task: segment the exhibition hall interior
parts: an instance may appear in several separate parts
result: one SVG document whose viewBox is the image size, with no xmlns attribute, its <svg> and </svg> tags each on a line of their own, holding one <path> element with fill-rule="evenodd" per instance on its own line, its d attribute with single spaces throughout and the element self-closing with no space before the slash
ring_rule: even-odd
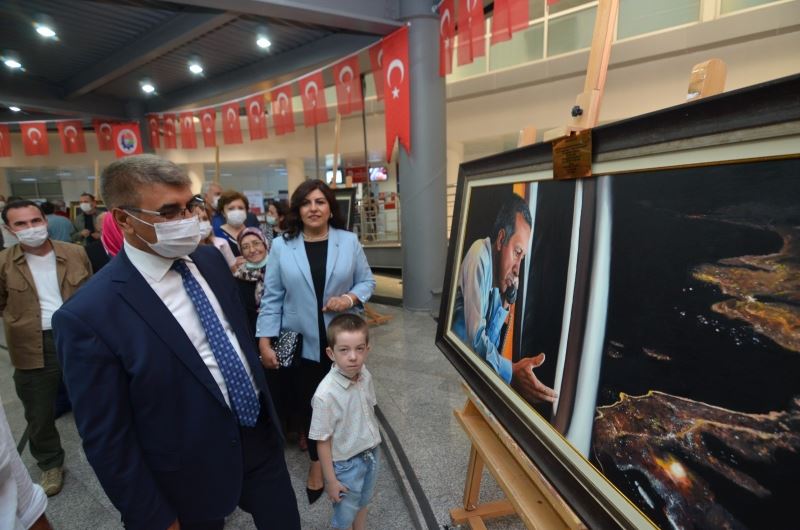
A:
<svg viewBox="0 0 800 530">
<path fill-rule="evenodd" d="M 800 455 L 800 0 L 0 0 L 0 479 L 0 529 L 487 529 L 794 528 Z"/>
</svg>

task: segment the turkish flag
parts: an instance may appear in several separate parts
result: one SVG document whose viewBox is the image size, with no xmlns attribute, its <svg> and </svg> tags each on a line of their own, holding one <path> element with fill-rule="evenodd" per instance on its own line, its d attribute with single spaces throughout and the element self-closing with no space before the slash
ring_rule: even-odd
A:
<svg viewBox="0 0 800 530">
<path fill-rule="evenodd" d="M 361 111 L 363 107 L 359 62 L 358 61 L 358 56 L 354 55 L 341 61 L 333 66 L 333 71 L 335 82 L 337 97 L 338 113 L 344 116 L 348 115 L 353 112 Z"/>
<path fill-rule="evenodd" d="M 11 155 L 10 134 L 8 126 L 0 123 L 0 157 L 10 157 Z"/>
<path fill-rule="evenodd" d="M 66 154 L 86 153 L 86 146 L 82 123 L 79 119 L 74 121 L 57 122 L 57 127 L 59 134 L 63 152 Z"/>
<path fill-rule="evenodd" d="M 112 134 L 114 141 L 115 152 L 117 158 L 143 153 L 140 131 L 138 123 L 133 122 L 127 123 L 118 123 L 113 125 L 113 130 Z"/>
<path fill-rule="evenodd" d="M 152 149 L 160 149 L 159 117 L 159 116 L 155 114 L 150 114 L 146 116 L 150 137 L 150 144 Z"/>
<path fill-rule="evenodd" d="M 223 134 L 225 144 L 241 144 L 243 140 L 242 139 L 239 108 L 239 101 L 222 106 L 223 126 Z"/>
<path fill-rule="evenodd" d="M 301 78 L 298 82 L 301 94 L 304 116 L 304 123 L 306 127 L 311 127 L 328 121 L 328 117 L 324 92 L 324 82 L 322 72 L 319 71 L 305 77 Z"/>
<path fill-rule="evenodd" d="M 260 94 L 250 97 L 245 100 L 245 106 L 247 113 L 250 140 L 264 139 L 268 137 L 267 124 L 267 119 L 264 108 L 264 94 Z"/>
<path fill-rule="evenodd" d="M 103 120 L 93 120 L 93 124 L 97 137 L 99 150 L 104 151 L 109 151 L 114 150 L 114 145 L 112 135 L 112 122 Z"/>
<path fill-rule="evenodd" d="M 200 121 L 205 147 L 216 147 L 215 110 L 213 107 L 205 109 L 200 112 Z"/>
<path fill-rule="evenodd" d="M 193 112 L 184 112 L 179 115 L 181 127 L 181 140 L 182 148 L 187 149 L 197 149 L 197 144 L 196 133 L 194 121 L 194 116 Z"/>
<path fill-rule="evenodd" d="M 292 100 L 292 93 L 291 84 L 286 86 L 276 89 L 271 92 L 272 110 L 273 121 L 276 134 L 280 135 L 294 131 L 294 118 Z"/>
<path fill-rule="evenodd" d="M 495 0 L 494 5 L 494 14 L 492 18 L 492 32 L 491 43 L 493 44 L 509 40 L 515 32 L 528 27 L 529 11 L 529 4 L 528 0 Z"/>
<path fill-rule="evenodd" d="M 443 77 L 451 73 L 452 69 L 453 48 L 455 37 L 455 21 L 454 0 L 443 0 L 439 8 L 440 18 L 439 41 L 439 75 Z"/>
<path fill-rule="evenodd" d="M 391 155 L 396 138 L 405 147 L 406 152 L 410 152 L 411 141 L 410 134 L 410 93 L 409 72 L 408 27 L 403 27 L 383 39 L 382 45 L 385 68 L 383 80 L 386 91 L 384 102 L 385 106 L 386 150 L 387 161 L 391 161 Z"/>
<path fill-rule="evenodd" d="M 458 66 L 462 65 L 472 63 L 474 59 L 485 55 L 485 20 L 482 0 L 459 0 L 458 25 Z"/>
<path fill-rule="evenodd" d="M 164 122 L 164 147 L 167 149 L 176 149 L 177 147 L 176 121 L 177 119 L 175 114 L 166 114 L 163 116 Z"/>
<path fill-rule="evenodd" d="M 375 84 L 375 88 L 377 100 L 382 100 L 384 96 L 383 69 L 383 50 L 380 42 L 369 49 L 369 54 L 373 77 Z"/>
<path fill-rule="evenodd" d="M 43 155 L 49 155 L 49 146 L 46 126 L 45 122 L 29 122 L 20 124 L 23 144 L 26 156 Z"/>
</svg>

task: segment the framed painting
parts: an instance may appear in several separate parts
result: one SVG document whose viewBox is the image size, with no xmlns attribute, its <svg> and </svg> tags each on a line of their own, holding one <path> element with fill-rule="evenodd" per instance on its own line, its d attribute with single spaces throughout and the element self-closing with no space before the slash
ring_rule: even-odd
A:
<svg viewBox="0 0 800 530">
<path fill-rule="evenodd" d="M 536 145 L 461 165 L 436 342 L 469 385 L 589 528 L 779 528 L 793 520 L 796 477 L 800 475 L 800 98 L 800 76 L 793 76 L 594 129 L 593 178 L 553 181 L 550 145 Z"/>
<path fill-rule="evenodd" d="M 355 209 L 356 205 L 355 194 L 355 188 L 351 187 L 352 188 L 339 188 L 333 189 L 342 219 L 345 223 L 345 226 L 348 231 L 352 231 L 355 217 Z"/>
</svg>

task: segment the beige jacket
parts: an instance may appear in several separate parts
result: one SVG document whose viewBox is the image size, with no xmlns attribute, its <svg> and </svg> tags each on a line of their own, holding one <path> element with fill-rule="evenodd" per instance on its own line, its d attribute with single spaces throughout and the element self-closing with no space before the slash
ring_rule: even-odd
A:
<svg viewBox="0 0 800 530">
<path fill-rule="evenodd" d="M 14 246 L 0 252 L 0 309 L 3 319 L 6 340 L 12 363 L 16 369 L 35 369 L 44 367 L 43 342 L 41 323 L 41 310 L 35 284 L 20 244 Z M 50 240 L 55 252 L 57 274 L 62 297 L 64 302 L 75 293 L 80 286 L 88 280 L 91 275 L 91 266 L 85 250 L 79 245 Z"/>
</svg>

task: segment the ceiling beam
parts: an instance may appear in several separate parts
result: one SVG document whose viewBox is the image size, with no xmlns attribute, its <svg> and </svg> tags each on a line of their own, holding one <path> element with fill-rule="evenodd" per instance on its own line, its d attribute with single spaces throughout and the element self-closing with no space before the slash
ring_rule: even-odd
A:
<svg viewBox="0 0 800 530">
<path fill-rule="evenodd" d="M 244 88 L 261 81 L 271 80 L 285 76 L 299 73 L 335 60 L 377 42 L 379 37 L 372 36 L 340 33 L 329 35 L 313 42 L 275 56 L 266 58 L 247 66 L 210 79 L 196 86 L 172 92 L 149 104 L 147 112 L 160 112 L 195 105 L 200 101 L 221 96 L 228 92 Z"/>
<path fill-rule="evenodd" d="M 50 114 L 62 117 L 93 117 L 113 119 L 125 119 L 127 115 L 125 102 L 109 96 L 93 95 L 87 95 L 66 102 L 62 97 L 60 88 L 43 82 L 25 78 L 10 79 L 4 76 L 0 76 L 0 104 L 5 106 L 16 105 L 28 113 L 45 114 Z M 26 118 L 17 118 L 21 120 Z"/>
<path fill-rule="evenodd" d="M 334 2 L 329 0 L 225 0 L 224 5 L 226 11 L 310 24 L 320 25 L 347 31 L 354 31 L 378 35 L 385 35 L 401 27 L 402 23 L 396 20 L 399 16 L 399 0 L 338 0 Z M 220 8 L 220 0 L 172 0 L 172 3 L 211 8 Z"/>
<path fill-rule="evenodd" d="M 204 34 L 237 18 L 234 13 L 181 13 L 119 49 L 104 59 L 75 75 L 64 84 L 64 92 L 67 99 L 83 95 L 116 79 Z"/>
</svg>

